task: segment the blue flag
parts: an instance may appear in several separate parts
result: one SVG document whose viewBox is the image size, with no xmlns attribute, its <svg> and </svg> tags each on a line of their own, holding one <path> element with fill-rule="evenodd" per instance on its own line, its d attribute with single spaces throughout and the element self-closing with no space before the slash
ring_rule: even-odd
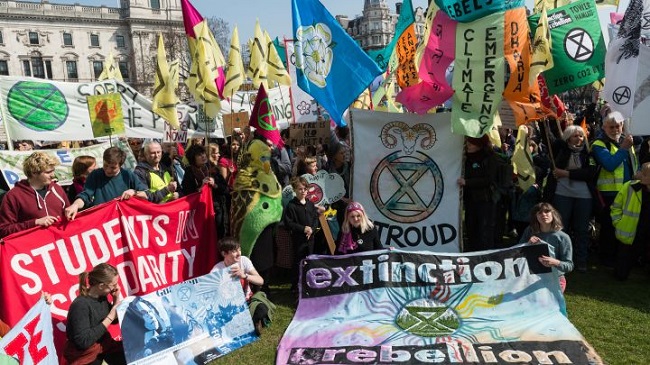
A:
<svg viewBox="0 0 650 365">
<path fill-rule="evenodd" d="M 344 112 L 381 71 L 377 65 L 344 30 L 335 19 L 318 0 L 292 0 L 293 34 L 295 47 L 297 82 L 300 88 L 310 95 L 329 112 L 332 119 L 339 125 L 345 125 L 342 116 Z"/>
</svg>

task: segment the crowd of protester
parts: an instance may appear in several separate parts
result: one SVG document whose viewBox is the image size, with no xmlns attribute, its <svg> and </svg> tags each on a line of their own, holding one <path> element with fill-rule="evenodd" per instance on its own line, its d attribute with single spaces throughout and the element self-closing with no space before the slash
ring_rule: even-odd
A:
<svg viewBox="0 0 650 365">
<path fill-rule="evenodd" d="M 501 130 L 500 147 L 487 137 L 465 139 L 464 168 L 456 183 L 463 188 L 462 220 L 464 225 L 463 250 L 467 252 L 501 248 L 518 243 L 550 244 L 552 256 L 540 256 L 540 264 L 558 269 L 562 291 L 566 286 L 565 275 L 574 269 L 585 273 L 597 259 L 601 266 L 614 268 L 614 278 L 626 280 L 634 266 L 650 264 L 650 225 L 639 223 L 650 214 L 650 140 L 625 133 L 623 116 L 604 107 L 602 113 L 567 114 L 563 119 L 528 124 L 529 154 L 535 173 L 535 182 L 525 191 L 518 186 L 511 162 L 518 132 L 508 129 Z M 127 142 L 138 162 L 134 170 L 122 168 L 128 153 L 115 146 L 104 150 L 102 167 L 90 156 L 78 156 L 72 165 L 73 183 L 66 187 L 59 186 L 53 178 L 57 160 L 35 149 L 22 166 L 26 177 L 4 195 L 0 209 L 0 237 L 38 226 L 47 227 L 64 219 L 74 219 L 79 211 L 115 199 L 141 198 L 161 205 L 207 187 L 212 189 L 216 230 L 219 238 L 232 236 L 231 213 L 235 208 L 233 194 L 242 156 L 253 139 L 260 139 L 269 146 L 271 169 L 281 187 L 292 186 L 295 196 L 284 209 L 282 220 L 265 232 L 273 246 L 283 231 L 290 242 L 292 258 L 292 285 L 296 289 L 299 261 L 311 254 L 350 254 L 384 247 L 375 226 L 363 207 L 348 194 L 354 157 L 348 127 L 337 127 L 332 133 L 330 143 L 316 146 L 278 147 L 249 129 L 234 132 L 223 140 L 192 139 L 185 145 L 130 138 Z M 268 262 L 242 256 L 238 241 L 226 240 L 228 246 L 220 248 L 225 260 L 219 265 L 231 268 L 231 273 L 251 285 L 248 300 L 259 290 L 268 292 L 268 282 L 273 281 Z M 302 175 L 315 174 L 319 170 L 341 175 L 346 192 L 342 199 L 328 207 L 317 207 L 307 199 L 308 182 Z M 106 327 L 115 320 L 114 305 L 121 299 L 118 295 L 111 304 L 102 299 L 93 326 L 98 328 L 91 338 L 78 338 L 73 324 L 67 336 L 78 346 L 65 353 L 77 353 L 90 342 L 104 346 L 105 333 L 99 326 Z M 85 292 L 95 299 L 114 292 L 110 268 L 102 267 L 91 277 Z M 329 247 L 319 217 L 329 208 L 336 209 L 335 250 Z M 268 309 L 263 304 L 253 317 L 258 332 Z M 30 150 L 35 148 L 32 141 L 18 141 L 15 149 Z M 73 307 L 89 307 L 89 300 L 75 300 Z M 282 139 L 288 141 L 288 131 L 282 131 Z"/>
</svg>

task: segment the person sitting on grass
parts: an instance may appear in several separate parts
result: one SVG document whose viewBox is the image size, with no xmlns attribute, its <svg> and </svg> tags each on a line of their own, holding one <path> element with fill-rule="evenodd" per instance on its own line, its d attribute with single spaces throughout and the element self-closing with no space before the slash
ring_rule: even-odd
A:
<svg viewBox="0 0 650 365">
<path fill-rule="evenodd" d="M 212 271 L 229 267 L 231 276 L 239 279 L 244 290 L 245 297 L 248 304 L 255 328 L 255 332 L 259 336 L 263 327 L 270 324 L 276 306 L 270 302 L 266 297 L 265 293 L 261 291 L 254 293 L 251 288 L 251 284 L 260 287 L 264 284 L 264 279 L 257 271 L 248 257 L 241 255 L 241 245 L 237 240 L 231 237 L 227 237 L 219 240 L 219 249 L 223 259 L 213 267 Z"/>
</svg>

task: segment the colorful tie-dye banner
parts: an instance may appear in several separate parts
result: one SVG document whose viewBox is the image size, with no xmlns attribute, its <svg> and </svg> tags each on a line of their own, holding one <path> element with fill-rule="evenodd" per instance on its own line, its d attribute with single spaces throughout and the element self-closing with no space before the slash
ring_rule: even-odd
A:
<svg viewBox="0 0 650 365">
<path fill-rule="evenodd" d="M 388 113 L 353 109 L 351 113 L 353 142 L 355 158 L 351 197 L 363 205 L 369 218 L 373 220 L 383 246 L 415 250 L 428 250 L 438 252 L 459 252 L 460 231 L 460 193 L 456 180 L 461 174 L 463 137 L 450 131 L 450 113 L 424 114 Z"/>
<path fill-rule="evenodd" d="M 557 272 L 540 264 L 537 257 L 549 254 L 549 246 L 528 244 L 503 250 L 466 254 L 434 254 L 426 252 L 410 253 L 398 250 L 339 256 L 310 256 L 301 264 L 300 299 L 297 310 L 279 345 L 276 364 L 355 364 L 359 363 L 442 364 L 603 364 L 601 360 L 566 316 L 565 303 L 560 290 Z"/>
<path fill-rule="evenodd" d="M 504 37 L 505 27 L 504 11 L 484 17 L 471 23 L 458 23 L 456 33 L 456 55 L 452 85 L 454 90 L 452 114 L 452 129 L 454 133 L 475 137 L 480 137 L 490 131 L 494 123 L 494 118 L 503 96 L 505 77 Z"/>
</svg>

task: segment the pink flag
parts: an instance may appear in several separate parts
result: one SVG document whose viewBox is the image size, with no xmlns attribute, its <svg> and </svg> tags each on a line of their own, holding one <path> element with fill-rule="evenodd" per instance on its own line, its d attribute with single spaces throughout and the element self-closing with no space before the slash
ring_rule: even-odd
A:
<svg viewBox="0 0 650 365">
<path fill-rule="evenodd" d="M 426 114 L 427 111 L 449 99 L 453 95 L 453 90 L 449 87 L 444 90 L 438 89 L 439 84 L 433 84 L 424 81 L 412 86 L 408 87 L 402 90 L 396 97 L 396 101 L 400 103 L 410 111 L 420 114 Z"/>
</svg>

